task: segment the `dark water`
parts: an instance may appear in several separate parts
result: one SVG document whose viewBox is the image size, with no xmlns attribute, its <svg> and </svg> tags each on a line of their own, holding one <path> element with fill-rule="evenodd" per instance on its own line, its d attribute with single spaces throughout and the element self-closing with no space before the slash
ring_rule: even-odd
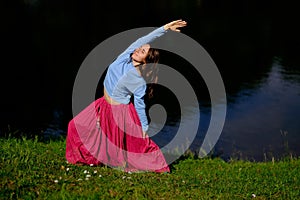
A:
<svg viewBox="0 0 300 200">
<path fill-rule="evenodd" d="M 267 160 L 274 158 L 280 158 L 291 155 L 295 156 L 299 155 L 300 149 L 300 126 L 299 122 L 300 112 L 300 71 L 294 62 L 290 63 L 286 59 L 274 56 L 270 63 L 266 63 L 265 70 L 258 71 L 251 79 L 247 79 L 251 72 L 236 74 L 234 73 L 230 80 L 240 87 L 237 91 L 230 91 L 235 88 L 229 88 L 227 94 L 227 113 L 224 127 L 220 137 L 212 153 L 225 159 L 236 158 L 240 158 L 258 161 Z M 187 77 L 195 87 L 198 96 L 200 107 L 188 107 L 189 114 L 184 116 L 177 110 L 171 109 L 179 106 L 172 96 L 164 91 L 158 92 L 157 96 L 159 96 L 157 101 L 162 107 L 156 105 L 155 110 L 160 110 L 162 118 L 169 116 L 166 121 L 158 122 L 154 120 L 152 125 L 155 133 L 152 138 L 161 146 L 164 147 L 175 137 L 181 122 L 187 123 L 195 118 L 198 111 L 201 113 L 200 122 L 197 136 L 190 147 L 194 151 L 199 152 L 211 118 L 210 111 L 210 103 L 208 99 L 208 94 L 200 78 L 191 75 Z M 188 70 L 190 66 L 179 63 L 180 67 L 184 66 L 184 70 Z M 184 148 L 189 142 L 184 141 L 180 148 Z M 162 99 L 168 99 L 167 103 Z M 245 78 L 243 81 L 237 80 Z"/>
<path fill-rule="evenodd" d="M 1 15 L 4 20 L 3 27 L 3 46 L 1 73 L 1 102 L 0 113 L 1 135 L 17 130 L 28 133 L 50 135 L 65 135 L 68 121 L 72 118 L 72 89 L 77 72 L 83 60 L 94 47 L 111 36 L 126 30 L 139 27 L 154 26 L 179 18 L 185 19 L 189 25 L 182 31 L 204 47 L 215 62 L 223 78 L 227 95 L 227 115 L 223 131 L 214 149 L 215 153 L 226 159 L 231 156 L 260 160 L 283 156 L 289 153 L 299 155 L 300 129 L 299 125 L 300 63 L 298 59 L 300 50 L 299 30 L 298 21 L 299 17 L 297 6 L 280 1 L 218 1 L 214 0 L 168 1 L 154 1 L 150 4 L 145 2 L 81 1 L 30 0 L 24 1 L 7 2 L 3 4 Z M 157 130 L 162 129 L 160 134 L 152 138 L 160 145 L 167 144 L 176 132 L 179 120 L 193 120 L 193 113 L 201 112 L 200 127 L 196 138 L 190 147 L 196 151 L 201 145 L 210 121 L 210 99 L 205 83 L 186 62 L 177 56 L 162 53 L 161 62 L 174 68 L 187 77 L 196 92 L 201 108 L 189 108 L 189 119 L 181 119 L 176 100 L 169 103 L 170 94 L 160 88 L 159 97 L 156 103 L 160 103 L 167 108 L 165 126 L 157 123 Z M 132 10 L 140 12 L 126 12 Z"/>
<path fill-rule="evenodd" d="M 267 160 L 274 158 L 280 158 L 291 155 L 295 156 L 299 155 L 300 149 L 299 143 L 300 141 L 300 125 L 299 121 L 300 117 L 300 71 L 289 69 L 283 65 L 279 58 L 275 58 L 268 71 L 250 82 L 242 82 L 242 89 L 238 93 L 232 94 L 228 94 L 227 114 L 225 124 L 221 135 L 212 153 L 225 159 L 234 158 L 240 158 L 258 161 Z M 156 142 L 162 146 L 167 145 L 170 140 L 178 130 L 180 119 L 172 120 L 168 119 L 164 127 L 161 123 L 155 123 L 153 126 L 161 131 L 153 137 Z M 206 133 L 211 117 L 209 108 L 200 101 L 200 109 L 201 115 L 198 133 L 190 148 L 197 152 L 201 146 L 203 141 L 203 137 Z M 189 108 L 189 114 L 187 118 L 180 118 L 185 122 L 197 119 L 196 113 L 200 110 L 196 108 Z M 183 145 L 188 145 L 184 142 Z"/>
<path fill-rule="evenodd" d="M 299 142 L 300 126 L 299 122 L 300 116 L 300 76 L 299 72 L 289 71 L 279 62 L 275 60 L 271 67 L 269 72 L 265 74 L 263 79 L 257 82 L 256 88 L 251 88 L 252 85 L 247 86 L 234 96 L 228 98 L 234 98 L 236 102 L 228 104 L 228 114 L 222 135 L 217 146 L 224 150 L 225 155 L 229 155 L 234 154 L 238 157 L 242 157 L 257 160 L 269 159 L 272 157 L 280 157 L 292 153 L 299 155 L 300 149 Z"/>
</svg>

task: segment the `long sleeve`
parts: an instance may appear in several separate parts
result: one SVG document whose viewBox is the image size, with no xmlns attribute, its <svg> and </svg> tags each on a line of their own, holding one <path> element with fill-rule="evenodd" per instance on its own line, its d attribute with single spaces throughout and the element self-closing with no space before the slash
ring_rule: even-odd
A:
<svg viewBox="0 0 300 200">
<path fill-rule="evenodd" d="M 121 53 L 119 57 L 121 57 L 125 55 L 127 55 L 131 53 L 136 49 L 145 44 L 149 43 L 153 41 L 157 38 L 161 36 L 167 32 L 162 25 L 161 27 L 160 27 L 156 29 L 144 36 L 138 39 L 134 42 L 122 53 Z"/>
<path fill-rule="evenodd" d="M 142 128 L 142 129 L 145 133 L 147 131 L 149 126 L 145 110 L 145 106 L 144 99 L 146 89 L 146 85 L 142 85 L 142 86 L 136 89 L 134 93 L 134 105 L 141 122 Z"/>
<path fill-rule="evenodd" d="M 144 97 L 146 93 L 146 83 L 144 79 L 140 76 L 134 67 L 130 57 L 130 54 L 137 48 L 143 45 L 151 42 L 157 38 L 161 36 L 167 32 L 163 26 L 156 29 L 144 36 L 138 39 L 134 42 L 121 54 L 118 57 L 109 67 L 106 76 L 104 80 L 104 86 L 106 90 L 110 97 L 118 102 L 125 104 L 129 103 L 131 95 L 134 95 L 134 105 L 138 115 L 139 116 L 143 131 L 148 131 L 148 120 L 146 115 L 145 108 Z"/>
<path fill-rule="evenodd" d="M 145 110 L 144 95 L 145 97 L 147 86 L 145 80 L 139 75 L 137 71 L 134 68 L 128 72 L 123 78 L 121 81 L 122 84 L 119 86 L 126 88 L 126 90 L 130 91 L 131 94 L 133 94 L 134 100 L 134 105 L 140 120 L 142 127 L 143 131 L 147 132 L 148 128 L 148 121 Z"/>
</svg>

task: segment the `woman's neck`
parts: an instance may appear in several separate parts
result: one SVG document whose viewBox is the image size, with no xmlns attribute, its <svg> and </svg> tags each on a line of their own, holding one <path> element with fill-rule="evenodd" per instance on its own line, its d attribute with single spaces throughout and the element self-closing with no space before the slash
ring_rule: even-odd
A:
<svg viewBox="0 0 300 200">
<path fill-rule="evenodd" d="M 132 59 L 133 65 L 135 67 L 139 66 L 140 64 L 141 66 L 141 63 L 137 61 Z"/>
</svg>

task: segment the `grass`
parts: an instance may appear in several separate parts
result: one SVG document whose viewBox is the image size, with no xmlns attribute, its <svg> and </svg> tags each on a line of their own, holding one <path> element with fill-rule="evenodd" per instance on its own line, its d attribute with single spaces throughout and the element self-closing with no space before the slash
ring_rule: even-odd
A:
<svg viewBox="0 0 300 200">
<path fill-rule="evenodd" d="M 0 184 L 1 190 L 0 199 L 253 199 L 298 199 L 300 195 L 300 159 L 292 158 L 270 162 L 231 161 L 227 162 L 217 158 L 209 158 L 197 159 L 190 155 L 185 156 L 171 165 L 171 173 L 166 174 L 146 173 L 129 174 L 118 170 L 103 166 L 81 166 L 68 164 L 65 159 L 65 139 L 47 142 L 41 142 L 36 139 L 23 139 L 12 138 L 0 139 L 1 152 L 0 173 Z"/>
</svg>

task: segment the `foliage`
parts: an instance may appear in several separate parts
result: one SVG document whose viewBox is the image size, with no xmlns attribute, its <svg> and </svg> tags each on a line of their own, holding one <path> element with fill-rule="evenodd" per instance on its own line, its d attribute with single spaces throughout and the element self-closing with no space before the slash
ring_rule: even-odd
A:
<svg viewBox="0 0 300 200">
<path fill-rule="evenodd" d="M 65 159 L 65 139 L 44 143 L 34 139 L 23 138 L 19 139 L 15 138 L 0 139 L 1 150 L 0 175 L 0 199 L 248 199 L 252 198 L 261 199 L 297 199 L 300 195 L 300 160 L 295 158 L 284 159 L 280 161 L 266 162 L 234 161 L 226 162 L 218 158 L 208 158 L 198 159 L 191 155 L 184 156 L 171 165 L 171 173 L 127 173 L 104 166 L 84 166 L 68 164 Z"/>
</svg>

